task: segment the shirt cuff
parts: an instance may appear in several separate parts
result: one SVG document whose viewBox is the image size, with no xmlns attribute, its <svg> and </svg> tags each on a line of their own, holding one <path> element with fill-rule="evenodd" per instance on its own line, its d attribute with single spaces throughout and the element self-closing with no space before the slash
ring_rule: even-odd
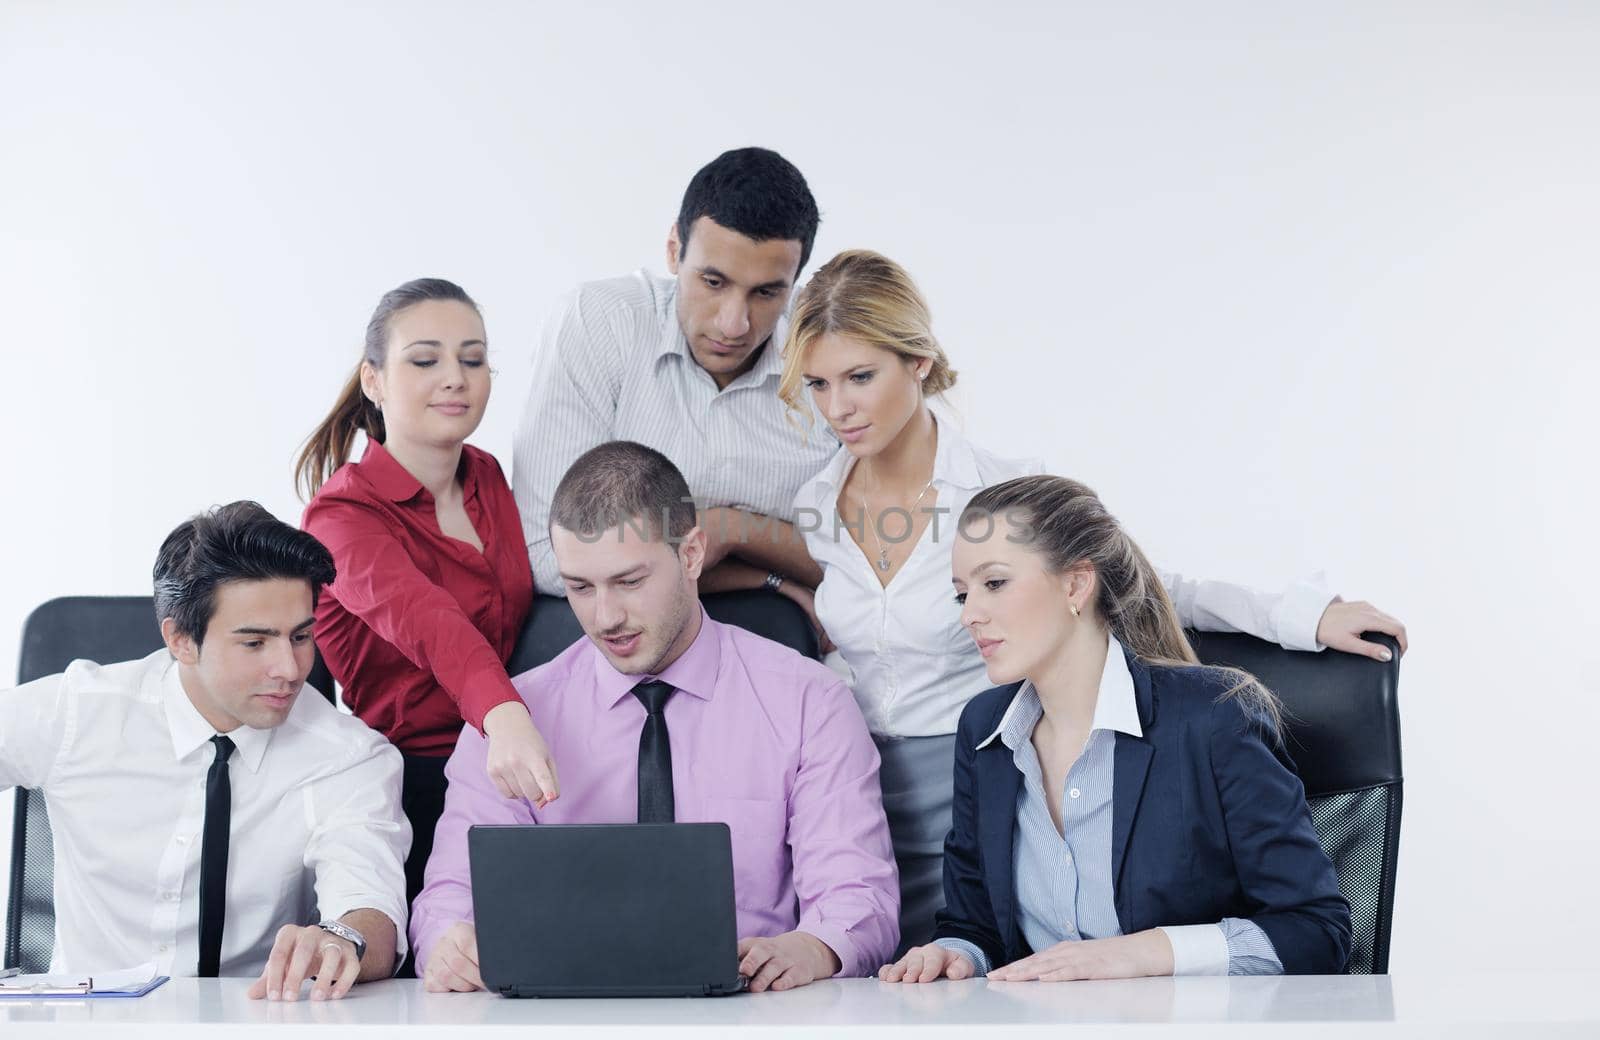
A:
<svg viewBox="0 0 1600 1040">
<path fill-rule="evenodd" d="M 1325 648 L 1317 640 L 1317 630 L 1323 614 L 1336 597 L 1325 588 L 1319 574 L 1312 578 L 1299 580 L 1291 584 L 1285 591 L 1277 606 L 1274 628 L 1279 642 L 1285 649 L 1316 652 Z"/>
<path fill-rule="evenodd" d="M 487 734 L 484 729 L 484 719 L 489 712 L 503 704 L 516 702 L 526 707 L 526 703 L 505 674 L 503 665 L 497 674 L 474 680 L 474 685 L 479 688 L 469 697 L 463 697 L 459 704 L 464 720 L 487 739 Z"/>
<path fill-rule="evenodd" d="M 957 938 L 941 938 L 933 940 L 935 944 L 965 956 L 974 964 L 974 977 L 983 977 L 987 975 L 991 967 L 986 956 L 981 949 L 969 941 Z"/>
<path fill-rule="evenodd" d="M 421 978 L 425 966 L 434 949 L 447 931 L 456 923 L 462 921 L 475 924 L 472 908 L 468 906 L 460 916 L 453 917 L 448 908 L 441 908 L 438 914 L 430 914 L 425 910 L 413 912 L 410 931 L 411 949 L 414 954 L 417 977 Z"/>
<path fill-rule="evenodd" d="M 1226 938 L 1229 951 L 1229 963 L 1228 974 L 1233 975 L 1274 975 L 1283 974 L 1283 966 L 1269 937 L 1255 922 L 1242 918 L 1225 918 L 1218 924 Z"/>
<path fill-rule="evenodd" d="M 1229 948 L 1226 935 L 1219 924 L 1162 927 L 1173 949 L 1173 976 L 1194 976 L 1199 975 L 1224 976 L 1229 973 Z"/>
<path fill-rule="evenodd" d="M 846 929 L 830 926 L 824 923 L 802 922 L 795 930 L 808 934 L 822 942 L 830 948 L 840 961 L 840 968 L 836 976 L 841 978 L 862 976 L 868 970 L 875 972 L 877 966 L 868 967 L 860 963 L 861 955 L 857 947 L 851 940 Z"/>
</svg>

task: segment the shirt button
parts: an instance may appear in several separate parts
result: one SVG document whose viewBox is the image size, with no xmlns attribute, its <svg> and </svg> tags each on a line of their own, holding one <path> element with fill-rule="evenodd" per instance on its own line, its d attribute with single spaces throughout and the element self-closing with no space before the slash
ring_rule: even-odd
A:
<svg viewBox="0 0 1600 1040">
<path fill-rule="evenodd" d="M 156 949 L 158 953 L 165 953 L 168 951 L 168 947 L 165 943 L 160 945 L 158 945 Z"/>
<path fill-rule="evenodd" d="M 1065 922 L 1065 929 L 1069 934 L 1074 932 L 1074 924 L 1069 920 Z"/>
<path fill-rule="evenodd" d="M 175 840 L 178 845 L 186 845 L 188 842 L 188 837 L 184 835 L 178 835 Z"/>
<path fill-rule="evenodd" d="M 164 894 L 164 898 L 170 902 L 178 900 L 178 893 L 173 891 L 169 891 Z"/>
<path fill-rule="evenodd" d="M 1069 792 L 1071 798 L 1076 799 L 1080 797 L 1081 793 L 1080 789 L 1076 788 L 1072 788 Z"/>
</svg>

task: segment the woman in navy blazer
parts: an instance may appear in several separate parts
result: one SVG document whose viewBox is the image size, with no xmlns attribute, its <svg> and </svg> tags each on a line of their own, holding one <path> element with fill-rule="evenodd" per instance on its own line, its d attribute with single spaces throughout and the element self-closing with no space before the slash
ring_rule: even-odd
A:
<svg viewBox="0 0 1600 1040">
<path fill-rule="evenodd" d="M 1351 935 L 1349 909 L 1311 823 L 1302 787 L 1279 740 L 1276 699 L 1246 673 L 1198 665 L 1155 570 L 1090 489 L 1060 477 L 1032 476 L 1001 483 L 976 495 L 963 517 L 953 556 L 954 584 L 965 624 L 986 660 L 990 680 L 1006 684 L 974 697 L 961 716 L 956 744 L 954 817 L 945 852 L 945 898 L 932 943 L 914 948 L 879 974 L 886 981 L 919 982 L 984 974 L 998 980 L 1108 978 L 1197 973 L 1338 973 L 1346 967 Z"/>
</svg>

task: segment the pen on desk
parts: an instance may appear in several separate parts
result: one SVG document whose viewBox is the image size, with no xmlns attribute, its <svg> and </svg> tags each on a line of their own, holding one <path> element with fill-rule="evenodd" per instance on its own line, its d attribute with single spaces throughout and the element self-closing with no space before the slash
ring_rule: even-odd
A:
<svg viewBox="0 0 1600 1040">
<path fill-rule="evenodd" d="M 10 978 L 21 974 L 21 966 L 14 966 L 12 967 L 0 969 L 0 979 Z"/>
</svg>

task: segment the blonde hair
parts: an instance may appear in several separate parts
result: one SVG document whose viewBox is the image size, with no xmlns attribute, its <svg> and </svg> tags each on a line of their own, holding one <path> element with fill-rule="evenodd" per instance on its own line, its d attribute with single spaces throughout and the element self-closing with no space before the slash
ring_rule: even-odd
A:
<svg viewBox="0 0 1600 1040">
<path fill-rule="evenodd" d="M 1201 664 L 1188 641 L 1160 575 L 1139 547 L 1091 489 L 1076 481 L 1052 475 L 1033 475 L 1010 480 L 984 489 L 971 500 L 960 521 L 963 530 L 971 520 L 1011 513 L 1013 523 L 1007 537 L 1026 543 L 1028 548 L 1044 557 L 1048 570 L 1059 574 L 1083 562 L 1092 565 L 1097 579 L 1093 610 L 1119 642 L 1147 663 L 1188 668 Z M 1240 669 L 1211 667 L 1231 684 L 1221 698 L 1238 698 L 1246 712 L 1277 735 L 1282 725 L 1282 709 L 1276 697 L 1254 677 Z"/>
<path fill-rule="evenodd" d="M 836 334 L 891 351 L 903 359 L 928 359 L 933 363 L 922 385 L 924 396 L 941 393 L 954 385 L 957 375 L 932 332 L 928 305 L 905 269 L 886 257 L 870 250 L 847 250 L 827 261 L 797 295 L 782 353 L 784 363 L 778 394 L 791 412 L 812 415 L 804 400 L 803 362 L 812 344 L 823 335 Z"/>
</svg>

